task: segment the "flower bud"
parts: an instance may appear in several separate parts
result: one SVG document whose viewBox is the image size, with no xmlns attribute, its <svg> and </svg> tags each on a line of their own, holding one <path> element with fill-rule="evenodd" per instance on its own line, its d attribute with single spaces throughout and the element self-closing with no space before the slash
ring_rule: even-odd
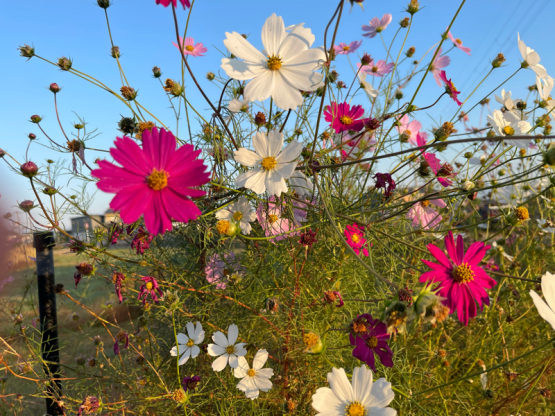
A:
<svg viewBox="0 0 555 416">
<path fill-rule="evenodd" d="M 543 160 L 544 164 L 546 164 L 550 166 L 555 166 L 555 143 L 551 142 L 548 146 L 546 152 L 543 153 Z"/>
<path fill-rule="evenodd" d="M 478 194 L 478 192 L 476 192 L 468 194 L 467 198 L 472 201 L 473 201 L 477 198 Z"/>
<path fill-rule="evenodd" d="M 41 191 L 45 194 L 50 196 L 54 195 L 58 192 L 57 189 L 51 186 L 47 186 Z"/>
<path fill-rule="evenodd" d="M 132 101 L 136 98 L 137 94 L 137 93 L 134 89 L 134 88 L 126 86 L 122 86 L 124 87 L 121 87 L 120 91 L 124 99 L 125 99 L 128 101 Z"/>
<path fill-rule="evenodd" d="M 404 17 L 406 18 L 402 19 L 399 23 L 402 29 L 403 28 L 407 28 L 409 25 L 409 19 L 408 17 Z"/>
<path fill-rule="evenodd" d="M 520 101 L 516 104 L 516 108 L 519 110 L 525 110 L 527 107 L 527 103 L 524 101 Z"/>
<path fill-rule="evenodd" d="M 38 166 L 33 162 L 30 161 L 25 163 L 20 166 L 20 170 L 25 177 L 31 178 L 37 175 L 39 170 Z"/>
<path fill-rule="evenodd" d="M 312 354 L 318 354 L 322 352 L 324 347 L 320 336 L 313 332 L 309 332 L 304 335 L 303 341 L 306 348 L 304 352 Z"/>
<path fill-rule="evenodd" d="M 374 118 L 369 118 L 364 120 L 364 127 L 365 131 L 369 132 L 373 131 L 377 129 L 381 126 L 381 124 L 378 119 Z"/>
<path fill-rule="evenodd" d="M 34 140 L 36 139 L 36 135 L 34 133 L 30 133 L 28 136 L 28 137 L 30 140 Z"/>
<path fill-rule="evenodd" d="M 415 51 L 415 47 L 413 46 L 411 46 L 407 51 L 406 53 L 405 53 L 408 58 L 410 58 L 414 55 Z"/>
<path fill-rule="evenodd" d="M 435 131 L 434 135 L 437 140 L 442 141 L 446 141 L 449 136 L 457 131 L 451 122 L 445 122 L 440 128 Z"/>
<path fill-rule="evenodd" d="M 236 236 L 236 235 L 240 234 L 240 228 L 233 222 L 231 222 L 227 230 L 226 235 L 230 237 Z"/>
<path fill-rule="evenodd" d="M 68 71 L 71 69 L 72 65 L 72 60 L 69 59 L 65 57 L 61 57 L 63 58 L 58 58 L 58 61 L 57 66 L 62 70 Z"/>
<path fill-rule="evenodd" d="M 408 143 L 410 138 L 410 133 L 409 133 L 406 131 L 401 134 L 399 139 L 401 143 Z"/>
<path fill-rule="evenodd" d="M 429 176 L 431 173 L 429 162 L 428 162 L 424 160 L 424 161 L 421 162 L 418 170 L 419 174 L 424 177 Z"/>
<path fill-rule="evenodd" d="M 162 73 L 160 68 L 155 66 L 155 67 L 152 68 L 152 70 L 154 78 L 158 78 L 161 77 Z"/>
<path fill-rule="evenodd" d="M 372 60 L 371 56 L 367 53 L 364 53 L 364 54 L 361 59 L 361 65 L 366 66 L 364 65 L 369 65 Z"/>
<path fill-rule="evenodd" d="M 499 68 L 506 60 L 503 54 L 501 53 L 500 52 L 492 62 L 492 67 L 495 68 Z"/>
<path fill-rule="evenodd" d="M 403 97 L 403 92 L 399 87 L 395 92 L 395 94 L 394 95 L 397 100 L 401 100 Z"/>
<path fill-rule="evenodd" d="M 41 117 L 37 115 L 33 115 L 30 117 L 30 121 L 33 123 L 37 124 L 41 122 L 42 121 L 42 117 Z"/>
<path fill-rule="evenodd" d="M 210 81 L 213 81 L 215 78 L 215 74 L 213 72 L 209 72 L 206 74 L 206 78 Z"/>
<path fill-rule="evenodd" d="M 51 83 L 49 87 L 49 90 L 55 94 L 61 91 L 61 88 L 55 83 Z"/>
<path fill-rule="evenodd" d="M 328 81 L 329 83 L 333 83 L 337 80 L 339 73 L 338 75 L 337 71 L 333 70 L 328 75 Z"/>
<path fill-rule="evenodd" d="M 0 148 L 0 158 L 3 158 L 6 154 L 6 152 L 4 150 Z"/>
<path fill-rule="evenodd" d="M 28 212 L 32 210 L 35 206 L 33 202 L 34 201 L 27 200 L 25 200 L 18 204 L 18 207 L 24 212 Z"/>
<path fill-rule="evenodd" d="M 467 180 L 462 184 L 462 188 L 467 191 L 468 191 L 476 186 L 475 185 L 473 182 Z"/>
<path fill-rule="evenodd" d="M 25 57 L 29 59 L 35 56 L 35 48 L 25 44 L 24 46 L 20 46 L 18 49 L 20 52 L 20 56 Z"/>
<path fill-rule="evenodd" d="M 473 152 L 465 152 L 463 156 L 465 157 L 463 158 L 469 159 L 471 158 L 473 154 L 471 153 Z"/>
<path fill-rule="evenodd" d="M 257 126 L 260 127 L 266 124 L 266 117 L 265 113 L 261 112 L 258 112 L 255 116 L 255 117 L 254 121 Z"/>
<path fill-rule="evenodd" d="M 408 13 L 412 15 L 418 12 L 420 8 L 419 1 L 417 0 L 410 0 L 406 10 Z"/>
<path fill-rule="evenodd" d="M 110 53 L 113 58 L 116 59 L 120 58 L 121 54 L 120 55 L 120 50 L 119 46 L 113 46 L 111 49 Z"/>
<path fill-rule="evenodd" d="M 111 6 L 111 4 L 110 0 L 97 0 L 97 2 L 98 6 L 104 9 L 106 9 Z"/>
<path fill-rule="evenodd" d="M 120 131 L 125 134 L 132 135 L 136 126 L 135 120 L 133 118 L 127 117 L 122 117 L 118 124 L 119 131 Z"/>
</svg>

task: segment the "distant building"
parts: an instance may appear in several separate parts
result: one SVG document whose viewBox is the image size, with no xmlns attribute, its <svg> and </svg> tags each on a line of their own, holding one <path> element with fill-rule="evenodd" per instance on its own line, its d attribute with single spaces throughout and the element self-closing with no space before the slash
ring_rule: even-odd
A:
<svg viewBox="0 0 555 416">
<path fill-rule="evenodd" d="M 71 230 L 70 234 L 82 241 L 87 241 L 92 230 L 102 225 L 110 225 L 110 222 L 117 222 L 119 219 L 119 214 L 110 209 L 109 209 L 102 215 L 96 215 L 82 216 L 71 218 Z"/>
</svg>

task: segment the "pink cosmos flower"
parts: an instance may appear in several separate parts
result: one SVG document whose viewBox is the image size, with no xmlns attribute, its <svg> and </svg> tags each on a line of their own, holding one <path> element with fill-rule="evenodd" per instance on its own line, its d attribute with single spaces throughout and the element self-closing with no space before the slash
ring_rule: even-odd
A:
<svg viewBox="0 0 555 416">
<path fill-rule="evenodd" d="M 335 45 L 334 48 L 335 52 L 337 55 L 342 54 L 349 54 L 354 52 L 361 46 L 362 42 L 363 41 L 353 41 L 348 45 L 344 43 L 339 43 L 339 45 Z"/>
<path fill-rule="evenodd" d="M 201 42 L 194 44 L 194 39 L 191 37 L 186 37 L 184 42 L 182 37 L 180 36 L 179 45 L 174 42 L 172 42 L 175 47 L 179 49 L 181 45 L 184 55 L 190 55 L 195 57 L 199 57 L 204 56 L 203 54 L 207 52 L 207 48 Z"/>
<path fill-rule="evenodd" d="M 154 301 L 156 303 L 160 302 L 158 296 L 162 296 L 163 293 L 158 284 L 156 279 L 150 276 L 146 276 L 142 278 L 144 284 L 140 286 L 139 294 L 137 300 L 142 298 L 142 303 L 144 306 L 147 297 L 149 294 Z"/>
<path fill-rule="evenodd" d="M 202 159 L 196 159 L 202 149 L 195 151 L 193 145 L 186 144 L 176 150 L 176 140 L 171 132 L 153 127 L 152 132 L 145 130 L 142 135 L 142 150 L 131 138 L 126 136 L 116 139 L 114 148 L 109 151 L 122 168 L 105 160 L 98 161 L 99 169 L 92 170 L 91 174 L 100 179 L 96 185 L 102 191 L 116 194 L 109 206 L 115 211 L 120 211 L 120 217 L 126 223 L 134 223 L 143 213 L 146 229 L 155 235 L 172 229 L 172 219 L 185 223 L 198 217 L 202 213 L 190 198 L 204 196 L 206 192 L 196 188 L 208 182 L 210 175 Z"/>
<path fill-rule="evenodd" d="M 294 220 L 287 218 L 287 207 L 282 203 L 276 203 L 276 198 L 272 196 L 267 204 L 262 202 L 258 206 L 256 212 L 257 218 L 263 229 L 266 237 L 277 236 L 269 241 L 274 242 L 299 235 L 299 231 L 294 231 L 299 225 L 295 219 L 300 218 L 300 212 L 294 213 Z"/>
<path fill-rule="evenodd" d="M 359 105 L 354 106 L 351 108 L 349 104 L 345 102 L 338 105 L 336 102 L 332 102 L 331 106 L 327 106 L 324 112 L 326 122 L 330 122 L 336 133 L 340 133 L 347 130 L 360 131 L 364 126 L 364 120 L 360 119 L 364 113 L 364 109 Z"/>
<path fill-rule="evenodd" d="M 454 38 L 450 31 L 449 30 L 448 35 L 449 39 L 453 42 L 454 46 L 458 48 L 469 55 L 470 55 L 471 48 L 463 46 L 463 42 L 459 39 L 458 38 L 456 39 Z"/>
<path fill-rule="evenodd" d="M 411 219 L 413 227 L 420 227 L 423 229 L 427 229 L 434 228 L 441 222 L 442 218 L 440 214 L 430 207 L 430 203 L 438 207 L 443 208 L 447 206 L 444 201 L 440 199 L 435 199 L 433 200 L 421 201 L 414 204 L 408 212 L 405 218 Z"/>
<path fill-rule="evenodd" d="M 441 69 L 447 67 L 450 63 L 450 58 L 447 56 L 441 56 L 442 52 L 442 48 L 440 48 L 434 60 L 430 66 L 430 70 L 438 86 L 441 86 L 441 82 L 440 73 Z"/>
<path fill-rule="evenodd" d="M 171 3 L 173 6 L 173 7 L 177 7 L 177 0 L 156 0 L 156 4 L 160 4 L 164 6 L 164 7 L 168 7 Z M 190 8 L 190 0 L 179 0 L 183 6 L 184 10 L 186 8 Z"/>
<path fill-rule="evenodd" d="M 129 338 L 128 333 L 122 330 L 117 333 L 117 334 L 115 338 L 114 350 L 114 354 L 117 355 L 120 353 L 120 346 L 121 344 L 121 349 L 127 349 L 129 346 Z"/>
<path fill-rule="evenodd" d="M 135 249 L 137 254 L 143 255 L 145 251 L 150 248 L 150 244 L 153 238 L 151 234 L 142 227 L 139 227 L 133 239 L 131 244 L 131 248 Z"/>
<path fill-rule="evenodd" d="M 112 280 L 114 284 L 115 289 L 115 293 L 117 294 L 120 304 L 123 300 L 122 291 L 122 284 L 125 279 L 125 275 L 119 272 L 114 272 L 112 276 Z"/>
<path fill-rule="evenodd" d="M 439 76 L 441 80 L 444 84 L 445 89 L 448 95 L 460 106 L 463 104 L 459 100 L 457 96 L 461 93 L 455 88 L 454 83 L 450 80 L 451 79 L 447 80 L 446 74 L 444 70 L 440 70 L 442 71 L 439 71 Z M 465 122 L 468 120 L 468 116 L 463 116 L 463 121 Z M 464 117 L 467 117 L 465 121 Z"/>
<path fill-rule="evenodd" d="M 383 60 L 378 60 L 377 63 L 373 61 L 368 65 L 362 66 L 361 71 L 369 75 L 380 77 L 382 77 L 390 73 L 395 65 L 392 62 L 388 64 Z M 356 65 L 360 68 L 360 63 Z"/>
<path fill-rule="evenodd" d="M 352 356 L 366 363 L 374 371 L 376 371 L 375 359 L 374 355 L 377 355 L 381 363 L 387 367 L 393 367 L 393 352 L 387 342 L 391 335 L 387 333 L 386 324 L 377 319 L 375 319 L 369 314 L 361 314 L 355 320 L 357 329 L 365 325 L 366 330 L 355 334 L 351 333 L 349 337 L 351 345 L 355 346 Z"/>
<path fill-rule="evenodd" d="M 361 250 L 364 255 L 368 257 L 369 255 L 368 249 L 366 248 L 367 244 L 366 245 L 367 240 L 363 236 L 364 227 L 354 223 L 354 224 L 346 226 L 344 233 L 346 240 L 350 247 L 354 250 L 357 255 L 360 255 Z"/>
<path fill-rule="evenodd" d="M 214 254 L 211 256 L 205 267 L 206 280 L 210 283 L 216 285 L 216 289 L 226 289 L 228 278 L 234 275 L 241 276 L 245 274 L 246 270 L 236 259 L 234 252 L 228 252 L 222 259 L 220 255 Z"/>
<path fill-rule="evenodd" d="M 441 185 L 445 187 L 449 186 L 453 183 L 449 178 L 453 177 L 457 174 L 452 172 L 452 167 L 448 164 L 442 164 L 435 154 L 429 153 L 421 149 L 422 158 L 428 163 L 430 168 L 436 177 L 438 181 Z M 416 143 L 417 147 L 424 146 L 427 142 L 425 136 L 421 133 L 417 133 Z"/>
<path fill-rule="evenodd" d="M 489 296 L 485 289 L 490 289 L 498 283 L 489 276 L 479 265 L 490 246 L 486 246 L 481 242 L 472 243 L 465 254 L 463 237 L 458 235 L 456 246 L 451 230 L 444 240 L 445 245 L 449 258 L 443 251 L 433 244 L 428 244 L 428 249 L 432 255 L 440 263 L 435 263 L 422 259 L 422 261 L 433 270 L 424 273 L 419 277 L 419 282 L 438 282 L 439 296 L 446 298 L 445 305 L 450 308 L 451 314 L 457 310 L 459 320 L 466 326 L 469 319 L 477 315 L 476 301 L 482 310 L 484 304 L 489 305 Z"/>
<path fill-rule="evenodd" d="M 370 20 L 369 25 L 363 25 L 362 28 L 363 32 L 362 36 L 369 38 L 373 38 L 379 33 L 386 29 L 387 26 L 391 23 L 392 19 L 392 15 L 385 13 L 380 20 L 376 17 Z"/>
<path fill-rule="evenodd" d="M 357 138 L 353 138 L 353 136 L 346 134 L 342 136 L 340 134 L 336 139 L 336 141 L 342 140 L 337 144 L 341 149 L 342 162 L 350 158 L 357 157 L 361 156 L 361 154 L 367 151 L 373 152 L 374 146 L 377 142 L 375 139 L 375 134 L 364 133 L 363 135 Z"/>
<path fill-rule="evenodd" d="M 396 127 L 400 135 L 404 133 L 409 136 L 408 140 L 412 145 L 417 145 L 417 141 L 416 138 L 419 133 L 422 126 L 419 121 L 415 120 L 409 122 L 409 118 L 406 114 L 398 120 L 401 124 L 401 126 Z"/>
</svg>

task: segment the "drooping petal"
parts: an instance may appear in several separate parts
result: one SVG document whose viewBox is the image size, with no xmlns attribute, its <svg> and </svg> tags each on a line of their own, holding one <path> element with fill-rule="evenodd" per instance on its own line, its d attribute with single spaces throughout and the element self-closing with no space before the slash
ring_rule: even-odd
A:
<svg viewBox="0 0 555 416">
<path fill-rule="evenodd" d="M 272 89 L 272 99 L 277 106 L 285 110 L 292 110 L 303 104 L 303 98 L 301 93 L 298 88 L 291 84 L 291 82 L 285 77 L 285 73 L 282 71 L 275 71 Z"/>
<path fill-rule="evenodd" d="M 187 347 L 183 354 L 181 356 L 178 363 L 180 366 L 186 363 L 190 357 L 191 353 L 191 349 Z"/>
</svg>

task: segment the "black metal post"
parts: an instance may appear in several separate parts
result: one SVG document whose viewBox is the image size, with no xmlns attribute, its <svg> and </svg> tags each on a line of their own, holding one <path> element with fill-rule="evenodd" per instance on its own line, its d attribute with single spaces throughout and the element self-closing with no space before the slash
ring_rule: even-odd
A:
<svg viewBox="0 0 555 416">
<path fill-rule="evenodd" d="M 45 373 L 50 377 L 60 377 L 58 331 L 57 322 L 56 301 L 54 289 L 55 285 L 54 266 L 53 249 L 55 245 L 55 239 L 54 232 L 48 231 L 46 232 L 38 232 L 33 234 L 34 241 L 33 245 L 36 250 L 37 277 L 40 321 L 40 327 L 42 335 L 41 348 L 43 360 L 46 362 L 45 367 Z M 52 380 L 48 388 L 48 393 L 50 397 L 46 397 L 46 407 L 48 416 L 63 415 L 63 411 L 55 398 L 61 396 L 61 384 L 60 380 Z"/>
</svg>

